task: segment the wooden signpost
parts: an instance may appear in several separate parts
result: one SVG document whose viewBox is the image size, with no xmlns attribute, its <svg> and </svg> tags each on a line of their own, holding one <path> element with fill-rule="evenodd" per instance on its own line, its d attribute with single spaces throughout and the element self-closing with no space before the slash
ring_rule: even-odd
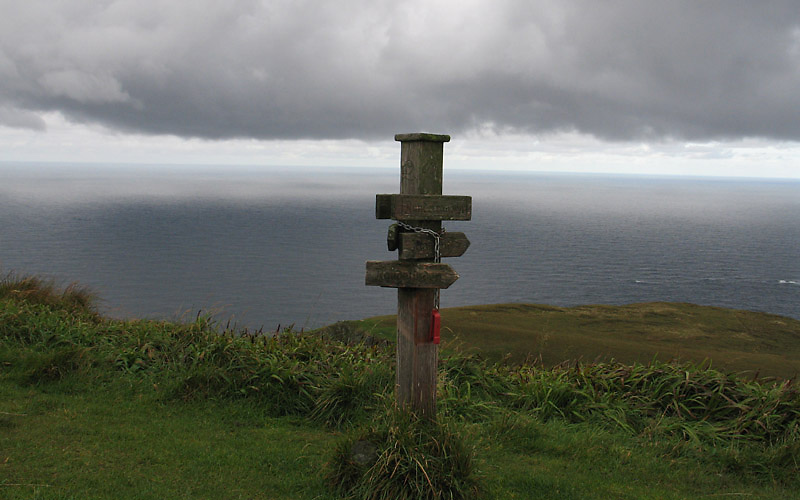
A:
<svg viewBox="0 0 800 500">
<path fill-rule="evenodd" d="M 436 384 L 439 330 L 438 295 L 440 289 L 447 288 L 459 278 L 450 266 L 439 262 L 441 257 L 462 256 L 470 244 L 464 233 L 443 232 L 441 221 L 446 220 L 471 220 L 471 196 L 442 196 L 443 156 L 443 144 L 451 139 L 448 135 L 416 134 L 396 134 L 395 140 L 401 142 L 401 179 L 400 194 L 377 194 L 376 199 L 376 219 L 393 219 L 399 222 L 390 228 L 388 242 L 389 250 L 398 250 L 398 261 L 367 261 L 366 266 L 366 285 L 398 288 L 396 393 L 399 404 L 410 408 L 421 416 L 434 420 L 436 412 Z"/>
</svg>

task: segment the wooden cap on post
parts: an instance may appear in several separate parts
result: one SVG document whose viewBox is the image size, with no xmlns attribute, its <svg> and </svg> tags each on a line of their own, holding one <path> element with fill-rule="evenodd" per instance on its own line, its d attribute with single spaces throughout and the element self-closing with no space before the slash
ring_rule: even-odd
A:
<svg viewBox="0 0 800 500">
<path fill-rule="evenodd" d="M 450 136 L 441 134 L 417 133 L 409 133 L 405 134 L 395 134 L 395 141 L 402 142 L 450 142 Z"/>
</svg>

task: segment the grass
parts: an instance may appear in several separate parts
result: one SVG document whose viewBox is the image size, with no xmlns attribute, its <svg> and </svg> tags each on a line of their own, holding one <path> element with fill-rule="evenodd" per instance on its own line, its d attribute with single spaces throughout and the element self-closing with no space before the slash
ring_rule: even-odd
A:
<svg viewBox="0 0 800 500">
<path fill-rule="evenodd" d="M 205 316 L 188 323 L 110 320 L 97 314 L 90 300 L 62 299 L 71 293 L 44 282 L 38 291 L 30 278 L 8 276 L 0 285 L 0 498 L 264 498 L 320 499 L 337 498 L 800 498 L 800 398 L 792 382 L 745 379 L 701 365 L 662 362 L 573 364 L 550 368 L 522 362 L 498 363 L 458 350 L 441 356 L 437 424 L 418 421 L 392 407 L 393 354 L 390 342 L 378 342 L 342 324 L 331 335 L 284 333 L 271 337 L 248 331 L 222 331 Z"/>
<path fill-rule="evenodd" d="M 46 393 L 39 389 L 4 386 L 4 401 L 15 403 L 3 405 L 25 412 L 5 416 L 6 428 L 0 439 L 0 497 L 9 499 L 116 498 L 333 498 L 321 482 L 307 481 L 322 467 L 333 439 L 330 433 L 303 423 L 267 417 L 258 408 L 209 402 L 166 404 L 145 393 L 112 386 L 103 390 L 80 391 L 73 387 L 66 395 L 53 386 Z"/>
<path fill-rule="evenodd" d="M 96 297 L 88 288 L 76 283 L 72 283 L 62 289 L 55 281 L 31 275 L 17 275 L 13 273 L 7 273 L 0 281 L 0 297 L 23 301 L 29 304 L 43 305 L 73 313 L 81 314 L 94 319 L 100 319 L 95 307 Z"/>
<path fill-rule="evenodd" d="M 442 310 L 442 343 L 498 361 L 507 357 L 514 362 L 522 362 L 532 356 L 547 366 L 576 361 L 589 362 L 614 360 L 624 363 L 646 363 L 654 359 L 688 361 L 699 363 L 711 361 L 714 367 L 729 371 L 746 372 L 751 375 L 793 378 L 800 372 L 800 321 L 771 314 L 681 303 L 645 303 L 620 306 L 595 305 L 567 308 L 530 304 L 504 304 L 449 308 Z M 387 339 L 394 339 L 395 316 L 383 316 L 350 323 L 351 327 Z"/>
<path fill-rule="evenodd" d="M 327 467 L 327 480 L 340 494 L 353 498 L 387 499 L 398 500 L 473 498 L 480 494 L 479 482 L 474 469 L 475 463 L 471 450 L 460 435 L 461 428 L 451 422 L 443 424 L 417 418 L 412 414 L 392 406 L 379 418 L 377 423 L 339 442 Z M 359 450 L 359 459 L 354 454 L 354 450 Z"/>
</svg>

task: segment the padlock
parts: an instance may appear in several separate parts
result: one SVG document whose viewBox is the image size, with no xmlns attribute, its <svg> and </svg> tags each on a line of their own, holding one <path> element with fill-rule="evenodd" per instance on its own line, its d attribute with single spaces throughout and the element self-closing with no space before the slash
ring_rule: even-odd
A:
<svg viewBox="0 0 800 500">
<path fill-rule="evenodd" d="M 432 344 L 440 344 L 441 317 L 438 309 L 433 309 L 432 313 L 431 328 L 430 327 L 431 332 Z"/>
<path fill-rule="evenodd" d="M 388 250 L 393 251 L 397 250 L 399 242 L 399 227 L 397 223 L 393 223 L 395 224 L 390 225 L 388 230 L 387 241 Z"/>
</svg>

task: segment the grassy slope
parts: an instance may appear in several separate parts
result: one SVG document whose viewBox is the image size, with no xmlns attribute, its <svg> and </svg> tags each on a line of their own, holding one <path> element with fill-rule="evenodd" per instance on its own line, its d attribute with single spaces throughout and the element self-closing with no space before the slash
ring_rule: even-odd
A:
<svg viewBox="0 0 800 500">
<path fill-rule="evenodd" d="M 513 361 L 522 361 L 528 356 L 539 357 L 547 367 L 568 360 L 592 361 L 613 359 L 626 363 L 637 361 L 645 363 L 655 358 L 662 360 L 679 359 L 698 363 L 710 359 L 715 367 L 726 370 L 758 372 L 763 376 L 795 377 L 800 371 L 800 321 L 771 314 L 678 303 L 646 303 L 621 306 L 596 305 L 567 308 L 528 304 L 506 304 L 451 308 L 442 310 L 442 346 L 454 345 L 468 350 L 473 349 L 492 359 L 499 359 L 509 354 Z M 387 338 L 393 338 L 395 316 L 383 316 L 359 322 L 360 328 Z"/>
<path fill-rule="evenodd" d="M 0 498 L 80 499 L 89 498 L 271 498 L 334 499 L 320 472 L 339 438 L 371 424 L 382 410 L 360 413 L 359 408 L 382 401 L 373 394 L 375 390 L 390 391 L 385 382 L 387 355 L 378 348 L 344 345 L 313 338 L 248 339 L 216 336 L 203 321 L 182 325 L 159 322 L 118 322 L 87 314 L 79 301 L 6 291 L 0 285 Z M 597 402 L 581 403 L 594 391 L 565 383 L 566 373 L 533 372 L 531 382 L 515 385 L 521 376 L 460 358 L 443 358 L 440 419 L 452 426 L 472 444 L 486 498 L 583 498 L 658 499 L 738 497 L 773 499 L 800 498 L 796 482 L 796 436 L 764 449 L 760 440 L 696 441 L 644 419 L 645 433 L 632 433 L 613 424 L 627 403 L 608 400 L 609 390 L 599 391 Z M 557 416 L 570 408 L 581 414 L 589 407 L 599 410 L 565 420 Z M 348 414 L 351 424 L 332 425 L 331 417 Z M 683 430 L 697 425 L 668 417 Z M 616 383 L 616 377 L 591 379 L 596 384 Z M 581 381 L 588 373 L 575 373 Z"/>
</svg>

